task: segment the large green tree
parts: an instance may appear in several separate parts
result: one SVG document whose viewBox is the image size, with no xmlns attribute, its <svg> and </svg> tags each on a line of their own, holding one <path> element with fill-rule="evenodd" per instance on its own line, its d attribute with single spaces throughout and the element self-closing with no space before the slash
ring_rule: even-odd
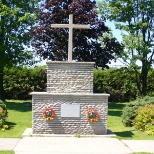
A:
<svg viewBox="0 0 154 154">
<path fill-rule="evenodd" d="M 89 24 L 91 25 L 90 29 L 83 29 L 85 30 L 77 29 L 73 29 L 73 60 L 78 61 L 92 61 L 96 62 L 96 66 L 106 67 L 108 62 L 114 58 L 115 53 L 119 54 L 122 47 L 120 43 L 114 38 L 109 39 L 107 37 L 103 39 L 105 45 L 103 49 L 102 47 L 99 38 L 103 36 L 105 32 L 109 33 L 109 30 L 107 26 L 105 26 L 105 19 L 100 19 L 96 11 L 97 6 L 95 1 L 89 0 L 47 0 L 45 3 L 38 5 L 38 23 L 31 31 L 32 45 L 40 56 L 41 56 L 45 59 L 47 58 L 51 60 L 67 60 L 68 42 L 68 29 L 56 28 L 51 28 L 51 24 L 57 23 L 60 24 L 64 24 L 68 23 L 69 14 L 73 14 L 74 24 Z"/>
<path fill-rule="evenodd" d="M 125 49 L 122 55 L 124 55 L 122 57 L 125 62 L 129 64 L 129 66 L 135 74 L 136 76 L 136 81 L 137 87 L 141 96 L 145 96 L 147 92 L 147 78 L 150 68 L 154 61 L 154 1 L 152 0 L 103 0 L 99 2 L 100 14 L 101 12 L 103 18 L 105 17 L 109 20 L 114 21 L 115 23 L 116 28 L 121 30 L 122 32 L 122 38 L 123 38 L 122 42 L 125 46 Z M 141 67 L 138 66 L 140 63 Z"/>
<path fill-rule="evenodd" d="M 27 50 L 24 50 L 24 46 L 29 46 L 29 36 L 28 32 L 31 25 L 32 25 L 32 21 L 34 21 L 35 15 L 31 12 L 34 12 L 34 8 L 33 1 L 25 0 L 0 0 L 0 99 L 4 100 L 3 79 L 3 71 L 5 66 L 10 66 L 23 63 L 24 62 L 28 59 L 32 57 L 31 53 Z"/>
</svg>

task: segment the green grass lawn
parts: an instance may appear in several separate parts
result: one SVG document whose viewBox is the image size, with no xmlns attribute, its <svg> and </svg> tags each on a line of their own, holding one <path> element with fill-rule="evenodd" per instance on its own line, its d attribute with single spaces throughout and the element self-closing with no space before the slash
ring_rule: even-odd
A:
<svg viewBox="0 0 154 154">
<path fill-rule="evenodd" d="M 20 138 L 25 130 L 27 128 L 31 128 L 32 126 L 32 114 L 31 110 L 32 110 L 30 106 L 26 106 L 24 102 L 25 101 L 14 101 L 10 100 L 12 101 L 7 101 L 6 103 L 8 111 L 7 125 L 9 126 L 9 129 L 4 132 L 0 132 L 0 138 Z M 125 103 L 109 103 L 108 120 L 108 129 L 109 129 L 114 133 L 116 134 L 119 139 L 139 139 L 150 140 L 154 139 L 154 136 L 150 136 L 145 133 L 138 131 L 131 127 L 124 127 L 121 121 L 122 121 L 121 114 L 122 114 L 122 110 L 125 105 Z"/>
<path fill-rule="evenodd" d="M 133 152 L 133 154 L 152 154 L 154 153 L 148 152 Z"/>
<path fill-rule="evenodd" d="M 32 117 L 31 106 L 26 106 L 24 102 L 22 101 L 6 101 L 7 108 L 8 112 L 8 116 L 6 124 L 9 126 L 9 130 L 8 128 L 5 132 L 0 132 L 0 137 L 3 138 L 20 138 L 25 130 L 27 128 L 31 128 L 32 126 Z"/>
<path fill-rule="evenodd" d="M 133 139 L 140 140 L 153 140 L 154 138 L 154 136 L 147 135 L 146 133 L 139 131 L 135 130 L 135 128 L 131 127 L 126 127 L 122 124 L 122 120 L 121 116 L 122 114 L 122 110 L 126 104 L 124 103 L 109 103 L 108 118 L 108 129 L 109 129 L 114 133 L 116 134 L 119 139 L 131 139 L 135 140 Z"/>
<path fill-rule="evenodd" d="M 15 154 L 14 151 L 8 151 L 10 150 L 2 151 L 4 150 L 0 151 L 0 154 Z"/>
</svg>

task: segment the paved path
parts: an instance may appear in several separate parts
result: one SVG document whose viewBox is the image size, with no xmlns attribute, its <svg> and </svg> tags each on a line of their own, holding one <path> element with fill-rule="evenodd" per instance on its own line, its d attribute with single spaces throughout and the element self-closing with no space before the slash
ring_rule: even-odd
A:
<svg viewBox="0 0 154 154">
<path fill-rule="evenodd" d="M 149 152 L 154 154 L 154 140 L 121 140 L 134 152 Z"/>
<path fill-rule="evenodd" d="M 0 150 L 12 150 L 16 147 L 17 143 L 21 140 L 19 138 L 0 138 Z"/>
<path fill-rule="evenodd" d="M 0 150 L 14 150 L 16 154 L 68 154 L 130 154 L 134 152 L 150 152 L 154 154 L 154 140 L 148 140 L 144 141 L 140 140 L 123 140 L 121 141 L 116 138 L 108 137 L 83 137 L 79 138 L 73 137 L 24 137 L 20 139 L 13 139 L 9 138 L 9 139 L 0 138 Z"/>
<path fill-rule="evenodd" d="M 121 142 L 114 138 L 85 138 L 65 137 L 51 137 L 53 138 L 47 137 L 43 137 L 45 138 L 40 137 L 36 137 L 28 138 L 30 137 L 25 137 L 16 147 L 15 149 L 14 149 L 17 154 L 22 154 L 23 151 L 24 153 L 24 148 L 25 148 L 28 150 L 25 152 L 32 154 L 39 152 L 39 153 L 44 154 L 52 153 L 65 154 L 73 154 L 71 153 L 78 154 L 95 154 L 112 153 L 117 154 L 124 153 L 131 153 L 131 150 L 128 148 Z M 24 145 L 28 145 L 29 147 L 27 148 L 25 147 L 28 147 Z M 113 147 L 112 146 L 112 145 L 117 145 Z"/>
</svg>

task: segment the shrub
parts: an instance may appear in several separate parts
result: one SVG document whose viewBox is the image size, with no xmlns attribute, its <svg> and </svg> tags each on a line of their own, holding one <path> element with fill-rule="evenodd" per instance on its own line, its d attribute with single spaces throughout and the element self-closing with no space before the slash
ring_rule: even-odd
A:
<svg viewBox="0 0 154 154">
<path fill-rule="evenodd" d="M 145 98 L 141 99 L 139 99 L 136 101 L 131 102 L 126 105 L 123 110 L 122 117 L 122 121 L 125 126 L 133 126 L 134 120 L 137 115 L 136 109 L 137 110 L 140 108 L 138 107 L 145 106 L 147 104 L 154 104 L 154 97 L 152 97 L 146 96 Z"/>
<path fill-rule="evenodd" d="M 138 89 L 137 86 L 138 83 L 135 81 L 139 81 L 138 80 L 135 75 L 135 73 L 131 68 L 121 67 L 122 68 L 117 68 L 103 69 L 105 70 L 99 69 L 95 69 L 94 72 L 94 92 L 98 92 L 96 93 L 102 92 L 100 93 L 105 92 L 110 94 L 109 102 L 128 102 L 132 100 L 135 100 L 140 94 Z M 154 70 L 152 67 L 148 73 L 147 82 L 147 95 L 152 96 L 154 96 Z M 139 72 L 140 74 L 140 71 Z"/>
<path fill-rule="evenodd" d="M 137 90 L 135 75 L 131 69 L 124 67 L 120 68 L 116 68 L 104 69 L 105 70 L 99 69 L 94 69 L 94 92 L 98 93 L 102 93 L 102 92 L 111 94 L 110 95 L 109 100 L 111 102 L 127 102 L 133 100 L 135 100 L 139 95 L 138 88 Z M 4 71 L 4 81 L 3 87 L 4 85 L 5 95 L 6 99 L 20 99 L 24 100 L 31 99 L 31 97 L 30 93 L 33 91 L 46 91 L 46 86 L 47 78 L 45 70 L 46 66 L 40 66 L 33 68 L 23 67 L 16 67 L 18 66 L 10 68 L 5 68 Z M 152 69 L 151 69 L 148 75 L 147 82 L 147 94 L 151 96 L 154 96 L 154 70 Z"/>
<path fill-rule="evenodd" d="M 147 124 L 145 127 L 145 132 L 149 135 L 154 135 L 154 124 Z"/>
<path fill-rule="evenodd" d="M 7 116 L 7 111 L 6 106 L 3 101 L 0 100 L 0 130 L 4 131 L 7 127 L 7 125 L 5 125 L 5 121 Z"/>
<path fill-rule="evenodd" d="M 102 92 L 109 93 L 110 95 L 109 101 L 112 102 L 124 102 L 136 99 L 136 96 L 138 96 L 138 91 L 136 87 L 135 79 L 134 75 L 130 72 L 128 68 L 127 68 L 124 67 L 119 69 L 115 68 L 111 68 L 107 70 L 97 69 L 94 70 L 94 92 L 98 92 L 96 93 Z"/>
<path fill-rule="evenodd" d="M 133 126 L 133 123 L 136 116 L 137 115 L 135 111 L 139 108 L 139 104 L 135 102 L 132 103 L 132 102 L 128 104 L 127 104 L 123 110 L 122 115 L 122 123 L 126 126 Z"/>
<path fill-rule="evenodd" d="M 137 111 L 137 116 L 135 117 L 134 124 L 135 128 L 139 130 L 147 132 L 147 133 L 152 135 L 153 134 L 154 136 L 154 104 L 148 104 L 144 106 L 139 108 Z"/>
<path fill-rule="evenodd" d="M 31 99 L 31 97 L 30 93 L 33 91 L 45 91 L 46 85 L 46 73 L 42 71 L 45 69 L 45 66 L 39 66 L 41 67 L 29 68 L 25 67 L 23 68 L 19 67 L 5 68 L 4 71 L 4 85 L 5 95 L 6 99 L 19 99 L 24 100 Z"/>
</svg>

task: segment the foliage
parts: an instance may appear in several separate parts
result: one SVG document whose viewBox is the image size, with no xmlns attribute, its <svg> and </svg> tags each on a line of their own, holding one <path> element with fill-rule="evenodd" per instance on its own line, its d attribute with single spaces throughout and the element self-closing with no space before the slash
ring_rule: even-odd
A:
<svg viewBox="0 0 154 154">
<path fill-rule="evenodd" d="M 95 69 L 94 72 L 94 92 L 98 93 L 102 92 L 107 93 L 111 94 L 110 95 L 109 101 L 112 102 L 127 102 L 133 100 L 134 100 L 140 96 L 140 95 L 137 89 L 135 75 L 134 71 L 128 67 L 124 67 L 120 68 L 116 68 L 104 69 L 105 70 L 99 69 Z M 152 96 L 154 96 L 154 69 L 150 69 L 147 79 L 148 83 L 147 84 L 147 95 Z"/>
<path fill-rule="evenodd" d="M 24 61 L 25 61 L 26 58 L 30 58 L 30 52 L 24 50 L 24 45 L 30 46 L 29 45 L 29 36 L 28 31 L 30 27 L 29 26 L 33 25 L 33 21 L 35 20 L 35 17 L 33 13 L 34 4 L 31 1 L 27 0 L 19 0 L 21 1 L 16 0 L 4 1 L 0 0 L 0 14 L 1 18 L 0 27 L 1 27 L 0 36 L 1 42 L 0 40 L 1 46 L 0 51 L 1 55 L 0 60 L 1 61 L 0 66 L 1 69 L 5 66 L 7 65 L 18 64 Z"/>
<path fill-rule="evenodd" d="M 154 104 L 154 97 L 151 97 L 147 96 L 142 99 L 139 99 L 135 101 L 128 103 L 123 110 L 122 119 L 123 124 L 126 126 L 133 126 L 134 124 L 134 120 L 137 115 L 136 109 L 137 110 L 140 108 L 138 107 L 145 106 L 147 104 Z"/>
<path fill-rule="evenodd" d="M 147 133 L 140 131 L 136 129 L 133 128 L 135 127 L 125 127 L 123 124 L 121 119 L 122 113 L 123 108 L 128 104 L 126 103 L 121 103 L 115 102 L 117 103 L 110 103 L 109 101 L 108 108 L 108 129 L 111 130 L 115 135 L 116 133 L 116 137 L 120 139 L 138 140 L 153 140 L 153 136 L 147 134 Z"/>
<path fill-rule="evenodd" d="M 128 68 L 122 68 L 118 69 L 114 68 L 109 68 L 111 69 L 103 70 L 100 69 L 96 70 L 95 68 L 94 73 L 94 92 L 102 92 L 109 93 L 110 95 L 110 102 L 123 102 L 135 99 L 138 95 L 136 85 L 135 87 L 135 82 L 134 75 L 130 72 Z"/>
<path fill-rule="evenodd" d="M 5 124 L 6 118 L 8 113 L 6 107 L 6 106 L 4 102 L 0 100 L 0 131 L 5 131 L 6 128 L 7 130 L 8 126 L 6 125 Z"/>
<path fill-rule="evenodd" d="M 147 85 L 147 95 L 152 96 L 154 96 L 154 69 L 152 69 L 154 68 L 150 69 L 149 74 L 148 72 Z"/>
<path fill-rule="evenodd" d="M 120 54 L 120 52 L 123 48 L 119 42 L 114 38 L 109 38 L 107 37 L 103 39 L 105 45 L 102 49 L 101 44 L 99 41 L 99 37 L 102 37 L 106 32 L 109 33 L 109 29 L 104 25 L 105 19 L 103 18 L 99 18 L 96 12 L 96 2 L 89 0 L 55 0 L 49 0 L 45 3 L 41 4 L 37 6 L 38 14 L 38 24 L 31 29 L 32 45 L 40 56 L 44 58 L 47 58 L 51 60 L 67 60 L 68 50 L 68 29 L 60 28 L 51 28 L 51 24 L 59 23 L 60 24 L 67 24 L 68 20 L 69 14 L 73 14 L 74 20 L 73 19 L 74 24 L 89 24 L 91 25 L 90 29 L 86 30 L 76 29 L 73 30 L 73 60 L 78 61 L 92 61 L 96 62 L 96 66 L 107 67 L 107 63 L 114 58 L 114 54 Z"/>
<path fill-rule="evenodd" d="M 102 92 L 111 94 L 110 95 L 109 100 L 111 102 L 127 102 L 131 100 L 135 100 L 139 95 L 137 89 L 135 85 L 135 75 L 127 68 L 111 68 L 109 69 L 104 69 L 106 70 L 99 69 L 95 69 L 94 72 L 94 92 L 97 93 L 102 93 Z M 4 71 L 4 88 L 6 92 L 5 95 L 7 99 L 31 99 L 30 92 L 35 91 L 46 91 L 46 86 L 47 78 L 46 73 L 45 66 L 41 66 L 39 67 L 32 68 L 22 67 L 24 68 L 19 67 L 5 68 Z M 147 93 L 151 96 L 154 96 L 153 90 L 154 84 L 154 71 L 152 68 L 148 76 L 148 89 Z"/>
<path fill-rule="evenodd" d="M 138 90 L 141 96 L 145 96 L 147 93 L 147 83 L 148 83 L 147 79 L 148 73 L 152 64 L 153 64 L 154 54 L 154 50 L 153 45 L 154 41 L 154 37 L 153 33 L 154 29 L 154 10 L 153 12 L 154 5 L 154 1 L 152 0 L 139 0 L 141 1 L 135 0 L 102 0 L 99 4 L 99 12 L 101 13 L 102 17 L 115 22 L 115 24 L 116 28 L 121 30 L 122 32 L 122 43 L 124 44 L 125 48 L 120 57 L 121 58 L 127 63 L 134 72 L 136 77 L 136 82 Z M 138 67 L 138 62 L 140 62 L 141 67 Z"/>
<path fill-rule="evenodd" d="M 46 87 L 46 79 L 45 66 L 41 66 L 41 67 L 30 68 L 24 67 L 25 68 L 17 67 L 12 67 L 11 69 L 5 68 L 4 71 L 4 88 L 6 93 L 5 94 L 7 99 L 23 99 L 21 100 L 31 99 L 30 92 L 35 91 L 45 91 Z"/>
<path fill-rule="evenodd" d="M 137 116 L 135 117 L 134 124 L 135 128 L 139 130 L 144 131 L 151 135 L 154 135 L 154 104 L 148 104 L 144 106 L 139 108 L 136 112 L 137 112 Z"/>
<path fill-rule="evenodd" d="M 30 26 L 34 24 L 35 18 L 34 11 L 33 9 L 34 7 L 33 1 L 25 0 L 0 0 L 0 54 L 1 52 L 0 61 L 0 99 L 4 100 L 3 77 L 3 71 L 4 67 L 9 66 L 17 65 L 25 63 L 30 59 L 32 58 L 32 54 L 28 49 L 25 49 L 25 46 L 29 47 L 30 46 L 29 42 L 30 38 L 28 32 L 30 28 Z"/>
<path fill-rule="evenodd" d="M 154 135 L 154 124 L 153 123 L 151 124 L 146 124 L 145 127 L 145 132 L 149 135 Z"/>
</svg>

